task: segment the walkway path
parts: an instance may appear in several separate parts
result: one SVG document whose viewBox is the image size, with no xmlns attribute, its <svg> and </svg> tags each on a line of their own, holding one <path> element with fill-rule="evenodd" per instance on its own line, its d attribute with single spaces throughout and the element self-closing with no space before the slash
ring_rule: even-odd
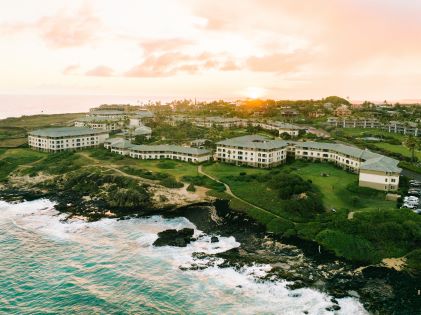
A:
<svg viewBox="0 0 421 315">
<path fill-rule="evenodd" d="M 156 181 L 142 177 L 134 175 L 129 174 L 123 171 L 118 168 L 118 165 L 110 164 L 104 164 L 103 161 L 98 160 L 94 158 L 88 154 L 84 152 L 79 152 L 78 154 L 96 163 L 95 164 L 94 166 L 106 168 L 109 170 L 112 170 L 120 174 L 120 175 L 142 181 L 151 184 L 157 184 L 158 181 Z M 93 165 L 87 165 L 83 167 L 90 167 Z"/>
<path fill-rule="evenodd" d="M 203 171 L 203 169 L 202 165 L 198 165 L 198 173 L 203 175 L 215 181 L 224 185 L 226 190 L 226 193 L 232 197 L 246 204 L 262 211 L 269 214 L 282 219 L 290 221 L 295 224 L 296 222 L 293 221 L 289 219 L 284 218 L 267 210 L 249 202 L 239 197 L 233 193 L 229 185 L 216 178 L 211 175 L 210 175 Z"/>
</svg>

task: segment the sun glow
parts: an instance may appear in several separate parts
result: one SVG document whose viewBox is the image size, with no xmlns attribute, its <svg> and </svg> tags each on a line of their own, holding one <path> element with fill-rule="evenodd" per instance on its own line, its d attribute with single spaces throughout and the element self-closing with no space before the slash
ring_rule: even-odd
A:
<svg viewBox="0 0 421 315">
<path fill-rule="evenodd" d="M 245 95 L 249 98 L 253 99 L 257 99 L 263 97 L 265 93 L 265 89 L 258 87 L 248 87 L 245 92 Z"/>
</svg>

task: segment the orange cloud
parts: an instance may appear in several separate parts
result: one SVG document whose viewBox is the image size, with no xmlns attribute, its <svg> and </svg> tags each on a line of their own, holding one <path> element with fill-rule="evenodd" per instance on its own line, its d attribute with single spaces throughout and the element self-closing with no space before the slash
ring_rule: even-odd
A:
<svg viewBox="0 0 421 315">
<path fill-rule="evenodd" d="M 294 53 L 286 54 L 280 53 L 276 53 L 259 57 L 251 57 L 247 60 L 246 64 L 248 69 L 252 71 L 259 72 L 274 72 L 281 73 L 295 71 L 306 62 L 308 62 L 307 54 L 303 52 L 298 52 Z"/>
<path fill-rule="evenodd" d="M 80 66 L 76 64 L 72 65 L 67 66 L 65 69 L 63 69 L 62 73 L 65 75 L 70 75 L 74 74 L 76 70 L 78 70 Z"/>
<path fill-rule="evenodd" d="M 169 39 L 147 40 L 142 41 L 140 44 L 146 54 L 155 53 L 153 52 L 171 51 L 183 48 L 194 43 L 194 41 L 185 39 L 173 38 Z"/>
<path fill-rule="evenodd" d="M 114 71 L 112 68 L 105 66 L 101 65 L 90 70 L 85 73 L 88 76 L 92 76 L 107 77 L 112 76 L 114 75 Z"/>
<path fill-rule="evenodd" d="M 90 7 L 84 6 L 76 12 L 69 14 L 62 10 L 55 15 L 42 17 L 36 21 L 31 23 L 30 22 L 26 23 L 22 22 L 3 24 L 0 25 L 0 34 L 10 34 L 34 30 L 39 33 L 41 37 L 49 46 L 57 48 L 75 47 L 84 45 L 93 41 L 96 39 L 96 32 L 101 28 L 102 24 L 99 18 L 94 15 Z"/>
</svg>

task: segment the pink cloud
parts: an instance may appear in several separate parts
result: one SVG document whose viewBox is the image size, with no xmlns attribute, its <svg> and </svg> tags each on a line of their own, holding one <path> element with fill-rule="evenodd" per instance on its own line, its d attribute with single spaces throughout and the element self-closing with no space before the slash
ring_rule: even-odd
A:
<svg viewBox="0 0 421 315">
<path fill-rule="evenodd" d="M 99 18 L 93 14 L 92 10 L 88 6 L 84 6 L 76 12 L 70 14 L 62 10 L 52 16 L 44 16 L 33 22 L 26 23 L 20 22 L 4 24 L 0 24 L 0 34 L 6 34 L 17 33 L 27 31 L 34 31 L 38 32 L 43 40 L 50 46 L 56 48 L 76 47 L 84 45 L 96 40 L 96 32 L 101 28 L 102 24 Z"/>
<path fill-rule="evenodd" d="M 90 76 L 108 77 L 114 75 L 114 71 L 112 68 L 102 65 L 97 67 L 96 67 L 86 72 L 85 75 Z"/>
<path fill-rule="evenodd" d="M 74 74 L 76 70 L 78 70 L 80 66 L 76 64 L 72 65 L 67 66 L 65 69 L 63 69 L 62 73 L 65 75 L 70 75 Z"/>
<path fill-rule="evenodd" d="M 195 41 L 184 39 L 175 38 L 171 38 L 169 39 L 147 40 L 142 41 L 140 44 L 146 54 L 155 53 L 153 52 L 172 51 L 177 50 L 193 44 L 194 42 Z"/>
<path fill-rule="evenodd" d="M 300 66 L 309 61 L 308 55 L 303 52 L 298 52 L 294 53 L 287 54 L 281 53 L 276 53 L 259 57 L 251 57 L 246 61 L 246 65 L 249 70 L 257 72 L 273 72 L 282 73 L 289 72 L 297 70 Z"/>
</svg>

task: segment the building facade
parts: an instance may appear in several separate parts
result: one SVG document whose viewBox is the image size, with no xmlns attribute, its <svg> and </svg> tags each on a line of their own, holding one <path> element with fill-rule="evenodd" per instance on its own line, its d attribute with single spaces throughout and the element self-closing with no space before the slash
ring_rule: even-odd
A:
<svg viewBox="0 0 421 315">
<path fill-rule="evenodd" d="M 359 174 L 359 185 L 385 191 L 394 191 L 398 189 L 401 170 L 398 166 L 399 161 L 367 150 L 362 150 L 358 148 L 341 144 L 333 143 L 309 142 L 270 140 L 264 137 L 256 135 L 251 135 L 225 140 L 217 143 L 217 147 L 215 155 L 215 159 L 221 162 L 239 165 L 246 165 L 255 167 L 268 168 L 276 166 L 285 162 L 288 155 L 295 159 L 303 159 L 313 161 L 329 162 L 350 172 Z"/>
<path fill-rule="evenodd" d="M 329 117 L 326 122 L 331 126 L 338 128 L 371 128 L 380 129 L 389 132 L 394 133 L 398 133 L 406 135 L 421 136 L 421 128 L 419 128 L 417 123 L 413 122 L 409 122 L 391 121 L 387 123 L 382 123 L 378 120 L 374 118 L 347 118 Z"/>
<path fill-rule="evenodd" d="M 88 116 L 89 117 L 84 117 L 79 119 L 75 121 L 75 127 L 84 127 L 92 129 L 97 129 L 111 131 L 121 130 L 124 125 L 123 121 L 121 119 L 117 118 L 112 118 L 101 116 L 96 116 L 92 117 Z"/>
<path fill-rule="evenodd" d="M 256 135 L 250 135 L 248 136 L 238 137 L 218 142 L 215 155 L 215 159 L 221 162 L 239 165 L 245 165 L 263 168 L 269 168 L 286 162 L 288 143 L 282 140 L 270 140 L 264 137 Z"/>
<path fill-rule="evenodd" d="M 171 159 L 194 163 L 199 163 L 209 161 L 212 156 L 211 151 L 208 150 L 174 145 L 135 145 L 131 144 L 126 141 L 122 141 L 109 145 L 111 152 L 112 152 L 138 159 Z"/>
<path fill-rule="evenodd" d="M 33 131 L 28 134 L 28 143 L 31 149 L 48 152 L 57 152 L 69 150 L 75 150 L 79 149 L 99 146 L 100 144 L 104 143 L 109 136 L 109 131 L 97 130 L 86 128 L 66 127 L 64 128 L 51 128 L 41 129 Z"/>
</svg>

